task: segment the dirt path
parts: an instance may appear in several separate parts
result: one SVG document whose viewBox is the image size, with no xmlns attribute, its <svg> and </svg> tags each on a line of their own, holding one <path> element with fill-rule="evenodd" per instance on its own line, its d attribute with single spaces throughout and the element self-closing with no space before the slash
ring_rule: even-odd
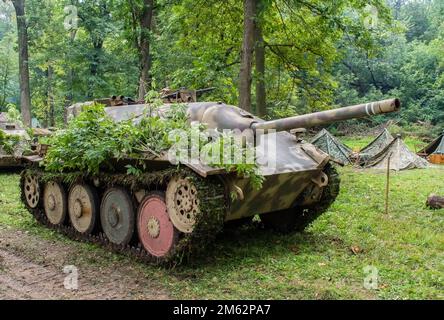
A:
<svg viewBox="0 0 444 320">
<path fill-rule="evenodd" d="M 103 250 L 89 250 L 86 246 L 67 241 L 49 241 L 25 232 L 10 229 L 0 226 L 0 299 L 169 299 L 168 295 L 159 283 L 155 281 L 156 277 L 143 270 L 144 266 L 124 259 L 117 259 Z M 71 288 L 76 285 L 76 281 L 78 286 L 77 290 Z"/>
</svg>

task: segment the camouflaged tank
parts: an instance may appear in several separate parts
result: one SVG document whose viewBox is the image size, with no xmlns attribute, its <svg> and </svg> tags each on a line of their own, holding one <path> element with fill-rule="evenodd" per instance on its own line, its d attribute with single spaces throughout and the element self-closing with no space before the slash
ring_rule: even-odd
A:
<svg viewBox="0 0 444 320">
<path fill-rule="evenodd" d="M 302 230 L 327 209 L 333 203 L 339 192 L 339 177 L 327 154 L 302 139 L 303 129 L 334 122 L 392 112 L 400 110 L 399 99 L 388 100 L 270 121 L 264 121 L 239 108 L 221 103 L 207 102 L 186 103 L 189 122 L 203 123 L 216 131 L 231 129 L 246 137 L 252 137 L 257 154 L 258 169 L 265 179 L 260 190 L 253 188 L 250 179 L 197 162 L 173 165 L 164 154 L 143 160 L 145 169 L 143 174 L 127 175 L 126 164 L 140 165 L 140 159 L 121 159 L 115 162 L 116 173 L 104 171 L 92 177 L 82 172 L 48 173 L 37 166 L 41 159 L 34 158 L 22 175 L 21 184 L 23 202 L 37 220 L 73 238 L 101 244 L 119 252 L 129 252 L 142 259 L 152 262 L 176 261 L 191 253 L 203 248 L 221 231 L 226 223 L 249 220 L 258 215 L 265 226 L 282 231 Z M 145 117 L 148 106 L 141 103 L 106 107 L 106 113 L 116 121 Z M 82 103 L 71 107 L 68 114 L 75 116 L 82 108 Z M 160 116 L 172 106 L 166 104 L 155 111 Z"/>
<path fill-rule="evenodd" d="M 22 168 L 27 162 L 28 157 L 33 157 L 33 155 L 38 153 L 41 146 L 38 143 L 38 138 L 48 136 L 52 134 L 51 130 L 40 128 L 34 128 L 30 130 L 25 129 L 22 124 L 17 121 L 10 121 L 5 113 L 0 113 L 0 169 Z M 27 132 L 32 132 L 31 137 Z"/>
<path fill-rule="evenodd" d="M 22 158 L 23 154 L 31 140 L 26 130 L 18 123 L 10 121 L 5 113 L 0 113 L 0 168 L 9 168 L 18 167 L 22 166 Z"/>
</svg>

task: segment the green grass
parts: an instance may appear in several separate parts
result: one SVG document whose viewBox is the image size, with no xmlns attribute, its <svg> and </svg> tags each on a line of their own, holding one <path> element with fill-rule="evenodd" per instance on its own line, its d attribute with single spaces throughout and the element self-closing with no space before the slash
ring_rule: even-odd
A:
<svg viewBox="0 0 444 320">
<path fill-rule="evenodd" d="M 339 137 L 340 140 L 355 151 L 358 152 L 366 146 L 372 141 L 376 138 L 372 136 L 367 136 L 369 137 Z M 411 151 L 416 152 L 417 152 L 427 145 L 427 143 L 426 143 L 421 140 L 417 138 L 409 137 L 405 137 L 407 138 L 403 139 Z"/>
<path fill-rule="evenodd" d="M 333 206 L 304 232 L 292 235 L 280 235 L 254 227 L 225 231 L 205 257 L 188 265 L 169 270 L 133 262 L 135 270 L 145 277 L 156 277 L 175 298 L 238 299 L 444 299 L 444 210 L 430 210 L 425 207 L 426 197 L 431 193 L 444 194 L 444 167 L 424 170 L 414 170 L 391 174 L 390 214 L 384 215 L 385 174 L 380 172 L 356 170 L 351 168 L 340 168 L 342 179 L 341 193 Z M 18 175 L 4 174 L 0 176 L 0 224 L 19 229 L 47 238 L 70 241 L 37 225 L 19 204 Z M 364 289 L 365 266 L 375 266 L 379 272 L 378 289 L 374 290 Z M 128 257 L 117 258 L 114 254 L 104 254 L 102 249 L 75 242 L 69 242 L 87 250 L 96 250 L 104 260 L 99 263 L 111 263 L 118 258 L 132 263 Z M 353 254 L 352 247 L 359 247 L 359 252 Z"/>
</svg>

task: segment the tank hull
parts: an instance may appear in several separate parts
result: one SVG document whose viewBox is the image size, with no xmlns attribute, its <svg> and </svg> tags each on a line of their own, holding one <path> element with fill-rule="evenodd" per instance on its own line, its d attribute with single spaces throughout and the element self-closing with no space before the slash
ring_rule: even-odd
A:
<svg viewBox="0 0 444 320">
<path fill-rule="evenodd" d="M 20 158 L 17 158 L 13 156 L 5 155 L 0 155 L 0 168 L 18 168 L 23 167 L 23 164 Z"/>
<path fill-rule="evenodd" d="M 299 196 L 307 187 L 311 183 L 311 179 L 319 174 L 320 170 L 315 170 L 311 171 L 304 171 L 284 173 L 267 176 L 263 184 L 263 188 L 256 190 L 252 187 L 248 179 L 239 179 L 235 182 L 237 186 L 243 190 L 244 197 L 242 199 L 238 198 L 232 202 L 227 213 L 225 220 L 230 221 L 245 218 L 259 214 L 269 213 L 291 208 L 297 205 L 296 202 Z"/>
</svg>

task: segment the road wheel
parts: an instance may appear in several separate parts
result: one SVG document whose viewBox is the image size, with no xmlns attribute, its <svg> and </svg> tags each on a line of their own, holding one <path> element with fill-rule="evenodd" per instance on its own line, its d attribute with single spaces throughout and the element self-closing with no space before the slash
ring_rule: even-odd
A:
<svg viewBox="0 0 444 320">
<path fill-rule="evenodd" d="M 159 258 L 166 258 L 174 254 L 173 253 L 178 241 L 179 231 L 174 226 L 168 214 L 164 193 L 155 192 L 151 192 L 143 199 L 139 207 L 137 225 L 139 238 L 140 242 L 145 250 L 152 255 Z"/>
<path fill-rule="evenodd" d="M 24 179 L 24 185 L 23 183 L 24 190 L 24 194 L 26 199 L 26 203 L 30 208 L 34 209 L 38 206 L 40 199 L 40 188 L 37 177 L 33 175 L 26 175 Z"/>
<path fill-rule="evenodd" d="M 170 218 L 175 227 L 180 231 L 184 233 L 191 233 L 193 230 L 196 222 L 196 218 L 200 211 L 200 201 L 198 197 L 196 188 L 189 179 L 179 178 L 173 178 L 169 183 L 166 192 L 166 203 Z"/>
<path fill-rule="evenodd" d="M 45 184 L 43 195 L 43 203 L 45 214 L 50 223 L 54 225 L 62 225 L 66 220 L 68 208 L 66 192 L 61 184 L 57 182 L 52 181 Z"/>
<path fill-rule="evenodd" d="M 111 242 L 118 245 L 125 245 L 129 243 L 133 237 L 135 224 L 135 216 L 133 204 L 131 197 L 124 189 L 118 188 L 111 188 L 106 191 L 103 197 L 100 210 L 101 226 L 106 235 Z"/>
<path fill-rule="evenodd" d="M 90 186 L 82 184 L 76 184 L 71 188 L 68 199 L 68 211 L 71 223 L 77 231 L 83 234 L 88 234 L 92 233 L 95 227 L 99 210 L 99 202 L 96 190 Z"/>
</svg>

